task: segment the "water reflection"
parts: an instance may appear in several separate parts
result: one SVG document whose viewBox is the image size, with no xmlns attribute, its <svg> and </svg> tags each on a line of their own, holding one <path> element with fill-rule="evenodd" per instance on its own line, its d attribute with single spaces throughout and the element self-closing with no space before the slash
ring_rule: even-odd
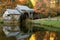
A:
<svg viewBox="0 0 60 40">
<path fill-rule="evenodd" d="M 19 26 L 3 26 L 3 30 L 4 32 L 7 37 L 14 36 L 18 35 L 18 34 L 20 31 Z"/>
<path fill-rule="evenodd" d="M 46 31 L 45 29 L 44 31 L 39 31 L 39 32 L 33 33 L 29 39 L 29 40 L 40 40 L 41 39 L 41 40 L 60 40 L 60 33 L 57 33 L 58 32 Z M 16 36 L 20 32 L 19 25 L 17 24 L 16 25 L 11 25 L 11 24 L 8 25 L 9 24 L 5 25 L 5 24 L 2 27 L 3 27 L 3 31 L 6 31 L 4 32 L 6 36 L 6 37 L 9 37 L 9 36 Z M 24 40 L 26 40 L 25 38 Z M 7 32 L 9 32 L 7 33 Z M 6 33 L 5 32 L 6 32 Z"/>
<path fill-rule="evenodd" d="M 44 31 L 42 32 L 37 32 L 32 34 L 30 38 L 30 40 L 60 40 L 60 34 L 55 32 L 48 31 Z"/>
<path fill-rule="evenodd" d="M 3 27 L 3 31 L 7 38 L 8 37 L 13 37 L 11 36 L 16 37 L 17 40 L 21 39 L 28 38 L 30 35 L 27 33 L 22 32 L 19 27 L 21 26 L 18 24 L 12 24 L 8 23 L 10 24 L 4 24 Z"/>
</svg>

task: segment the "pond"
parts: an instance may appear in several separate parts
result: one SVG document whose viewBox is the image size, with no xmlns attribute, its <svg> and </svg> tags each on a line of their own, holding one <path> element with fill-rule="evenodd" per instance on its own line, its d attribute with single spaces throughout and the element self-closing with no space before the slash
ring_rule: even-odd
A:
<svg viewBox="0 0 60 40">
<path fill-rule="evenodd" d="M 35 38 L 36 40 L 42 39 L 42 40 L 60 40 L 60 33 L 59 32 L 57 33 L 58 32 L 48 31 L 48 30 L 44 30 L 44 31 L 37 31 L 37 32 L 32 33 L 31 37 L 29 37 L 29 40 L 32 40 L 32 35 L 34 35 L 35 34 L 35 36 L 34 37 L 37 37 Z M 17 30 L 17 29 L 19 29 L 18 27 L 20 27 L 18 25 L 2 25 L 0 26 L 0 38 L 1 40 L 16 40 L 16 37 L 13 37 L 11 36 L 11 37 L 7 37 L 6 34 L 3 32 L 3 27 L 12 27 L 12 29 L 14 29 L 14 30 L 12 30 L 12 31 L 15 31 L 16 30 L 16 31 L 20 31 L 20 30 Z M 13 28 L 16 27 L 16 29 Z M 8 31 L 11 31 L 11 30 L 8 30 Z M 8 36 L 11 34 L 8 34 Z M 38 35 L 37 34 L 38 34 Z M 40 38 L 41 37 L 41 38 Z M 34 39 L 34 38 L 33 38 Z M 25 40 L 26 40 L 26 39 Z"/>
<path fill-rule="evenodd" d="M 6 36 L 2 29 L 3 25 L 0 25 L 0 40 L 16 40 L 16 38 L 14 37 L 6 37 Z"/>
<path fill-rule="evenodd" d="M 28 38 L 29 34 L 21 32 L 19 26 L 21 26 L 17 23 L 14 24 L 14 23 L 9 24 L 11 23 L 3 23 L 5 24 L 1 24 L 0 27 L 0 39 L 3 40 L 16 40 L 25 38 L 25 40 Z"/>
</svg>

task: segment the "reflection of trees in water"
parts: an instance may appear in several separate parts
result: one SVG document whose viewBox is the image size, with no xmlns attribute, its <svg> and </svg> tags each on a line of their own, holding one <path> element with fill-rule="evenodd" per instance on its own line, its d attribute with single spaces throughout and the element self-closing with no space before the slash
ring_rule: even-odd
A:
<svg viewBox="0 0 60 40">
<path fill-rule="evenodd" d="M 41 31 L 43 32 L 37 32 L 33 34 L 32 35 L 30 38 L 30 40 L 34 39 L 37 40 L 60 40 L 60 34 L 59 34 L 55 32 L 45 31 Z"/>
<path fill-rule="evenodd" d="M 5 34 L 4 34 L 2 29 L 3 25 L 0 25 L 0 37 L 5 36 Z"/>
<path fill-rule="evenodd" d="M 40 31 L 40 32 L 33 33 L 35 34 L 36 40 L 40 40 L 41 39 L 41 40 L 51 40 L 54 39 L 54 40 L 60 40 L 60 33 L 56 33 L 56 32 L 50 32 L 50 31 Z M 2 35 L 2 39 L 5 36 L 2 30 L 2 28 L 0 29 L 0 35 Z M 24 27 L 24 31 L 26 31 Z M 13 40 L 14 40 L 14 37 Z M 1 26 L 2 27 L 2 26 Z M 0 36 L 1 37 L 1 36 Z"/>
</svg>

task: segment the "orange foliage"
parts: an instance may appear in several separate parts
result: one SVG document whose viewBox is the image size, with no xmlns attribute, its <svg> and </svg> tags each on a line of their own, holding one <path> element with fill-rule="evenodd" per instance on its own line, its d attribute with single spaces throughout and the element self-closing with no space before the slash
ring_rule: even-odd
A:
<svg viewBox="0 0 60 40">
<path fill-rule="evenodd" d="M 20 0 L 18 1 L 22 4 L 26 4 L 27 2 L 27 0 Z"/>
<path fill-rule="evenodd" d="M 42 0 L 44 1 L 37 1 L 34 7 L 35 12 L 40 13 L 46 16 L 50 16 L 49 15 L 50 12 L 51 16 L 56 16 L 57 14 L 57 10 L 58 12 L 57 6 L 56 8 L 50 8 L 47 2 L 47 0 Z M 55 9 L 56 9 L 57 9 L 56 11 Z"/>
</svg>

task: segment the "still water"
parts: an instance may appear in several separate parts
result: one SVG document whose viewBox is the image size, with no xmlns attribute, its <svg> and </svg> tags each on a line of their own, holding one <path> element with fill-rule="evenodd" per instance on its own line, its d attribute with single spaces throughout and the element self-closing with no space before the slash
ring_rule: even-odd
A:
<svg viewBox="0 0 60 40">
<path fill-rule="evenodd" d="M 6 25 L 5 23 L 3 26 L 2 24 L 0 25 L 0 38 L 1 40 L 17 40 L 16 35 L 18 35 L 20 33 L 20 29 L 18 24 L 15 24 L 15 25 L 10 25 L 10 24 L 8 24 Z M 60 40 L 60 33 L 59 32 L 52 32 L 52 31 L 44 30 L 44 31 L 38 31 L 38 32 L 35 32 L 31 34 L 32 35 L 26 38 L 22 38 L 21 40 Z M 7 31 L 8 30 L 8 32 Z M 9 32 L 9 33 L 8 33 Z"/>
</svg>

